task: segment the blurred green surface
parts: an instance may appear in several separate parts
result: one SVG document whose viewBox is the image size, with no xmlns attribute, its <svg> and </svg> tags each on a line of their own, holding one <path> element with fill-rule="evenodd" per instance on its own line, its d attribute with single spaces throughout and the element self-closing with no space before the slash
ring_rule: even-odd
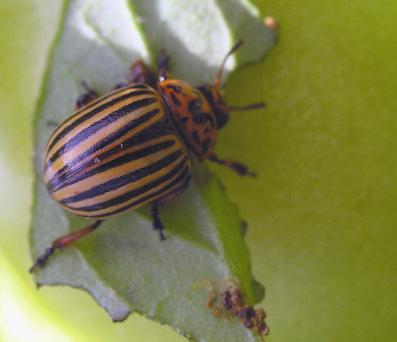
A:
<svg viewBox="0 0 397 342">
<path fill-rule="evenodd" d="M 395 23 L 397 3 L 393 1 L 334 1 L 330 2 L 256 1 L 265 14 L 273 14 L 280 22 L 280 42 L 267 59 L 237 72 L 229 80 L 227 89 L 229 102 L 240 104 L 263 98 L 269 103 L 266 110 L 255 114 L 237 113 L 220 137 L 217 148 L 220 154 L 250 161 L 250 167 L 260 171 L 258 182 L 241 185 L 239 179 L 219 168 L 213 168 L 223 179 L 231 197 L 239 206 L 241 213 L 249 222 L 248 240 L 252 253 L 254 274 L 266 287 L 265 305 L 271 330 L 270 341 L 393 341 L 397 339 L 396 308 L 396 190 L 397 68 L 397 27 Z M 83 341 L 184 341 L 170 329 L 135 316 L 121 324 L 113 324 L 86 294 L 67 288 L 44 288 L 37 292 L 26 270 L 30 264 L 27 237 L 31 194 L 30 151 L 30 120 L 49 42 L 55 28 L 57 5 L 54 1 L 6 1 L 0 3 L 0 123 L 0 189 L 1 193 L 0 220 L 0 285 L 0 338 L 6 341 L 47 340 L 49 336 L 65 335 L 64 340 Z M 23 336 L 21 326 L 30 334 Z"/>
</svg>

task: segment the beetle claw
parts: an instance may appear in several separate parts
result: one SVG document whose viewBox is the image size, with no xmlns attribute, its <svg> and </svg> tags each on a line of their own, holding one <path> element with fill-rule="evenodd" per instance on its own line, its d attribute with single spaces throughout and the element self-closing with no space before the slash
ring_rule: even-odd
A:
<svg viewBox="0 0 397 342">
<path fill-rule="evenodd" d="M 154 202 L 151 207 L 151 212 L 153 223 L 153 229 L 157 231 L 158 231 L 160 238 L 161 241 L 164 241 L 166 239 L 164 233 L 164 228 L 165 230 L 163 223 L 162 223 L 160 218 L 159 213 L 158 203 Z"/>
<path fill-rule="evenodd" d="M 209 160 L 218 164 L 225 166 L 239 174 L 241 176 L 249 176 L 254 178 L 258 176 L 256 173 L 248 169 L 248 167 L 243 164 L 242 163 L 226 159 L 221 159 L 219 158 L 214 154 L 209 157 Z"/>
<path fill-rule="evenodd" d="M 48 247 L 45 251 L 41 256 L 37 258 L 36 262 L 33 264 L 29 270 L 30 273 L 32 273 L 38 268 L 42 268 L 45 264 L 50 256 L 55 252 L 55 248 L 53 247 Z"/>
</svg>

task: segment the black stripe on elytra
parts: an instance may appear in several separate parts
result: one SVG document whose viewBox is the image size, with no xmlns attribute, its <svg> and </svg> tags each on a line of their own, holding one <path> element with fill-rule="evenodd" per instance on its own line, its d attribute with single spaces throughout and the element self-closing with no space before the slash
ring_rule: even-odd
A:
<svg viewBox="0 0 397 342">
<path fill-rule="evenodd" d="M 116 93 L 115 91 L 111 91 L 104 95 L 99 97 L 99 96 L 92 101 L 90 102 L 86 105 L 80 108 L 78 108 L 77 112 L 76 110 L 73 116 L 67 119 L 64 123 L 66 123 L 71 120 L 74 116 L 79 114 L 84 111 L 93 107 L 99 103 L 115 95 Z M 144 85 L 140 84 L 135 84 L 124 88 L 126 89 L 123 90 L 130 89 L 134 90 L 137 89 L 148 89 L 148 87 Z M 128 94 L 123 94 L 126 95 Z"/>
<path fill-rule="evenodd" d="M 150 193 L 131 203 L 126 206 L 117 209 L 113 211 L 102 214 L 96 215 L 92 215 L 86 216 L 94 218 L 111 216 L 125 211 L 147 201 L 161 197 L 166 194 L 167 191 L 171 189 L 170 193 L 179 192 L 185 189 L 188 185 L 191 178 L 188 164 L 179 174 L 174 180 L 162 188 L 154 192 Z M 85 210 L 88 211 L 92 211 L 104 209 L 108 207 L 103 207 L 93 210 Z M 173 188 L 176 186 L 181 183 L 183 184 L 177 187 Z M 175 172 L 171 175 L 173 176 L 178 173 Z M 131 196 L 132 198 L 137 196 Z M 172 177 L 168 177 L 168 179 Z M 158 183 L 161 184 L 161 182 Z"/>
<path fill-rule="evenodd" d="M 134 111 L 154 103 L 157 102 L 155 98 L 150 97 L 135 101 L 112 112 L 106 116 L 95 122 L 86 128 L 78 132 L 74 137 L 70 139 L 53 154 L 48 160 L 46 165 L 46 169 L 56 160 L 61 156 L 71 150 L 82 142 L 86 140 L 91 136 L 95 134 L 102 129 L 115 122 L 119 120 L 123 117 Z"/>
<path fill-rule="evenodd" d="M 80 201 L 89 199 L 117 189 L 124 186 L 138 181 L 145 177 L 150 175 L 162 169 L 176 161 L 183 153 L 181 150 L 177 150 L 164 158 L 160 160 L 149 165 L 118 177 L 112 179 L 100 184 L 96 185 L 90 189 L 82 192 L 76 195 L 65 198 L 60 202 L 63 204 L 67 204 Z"/>
<path fill-rule="evenodd" d="M 147 89 L 149 88 L 148 85 L 144 84 L 136 83 L 138 84 L 134 84 L 127 87 L 130 88 L 143 89 Z"/>
<path fill-rule="evenodd" d="M 123 154 L 123 155 L 108 162 L 101 164 L 95 168 L 87 172 L 83 173 L 77 173 L 72 177 L 68 177 L 67 180 L 58 178 L 54 178 L 46 184 L 49 192 L 54 192 L 73 184 L 77 183 L 90 177 L 109 170 L 110 169 L 118 167 L 122 165 L 139 159 L 163 150 L 164 150 L 176 144 L 174 140 L 169 140 L 157 144 L 145 147 L 133 152 Z"/>
<path fill-rule="evenodd" d="M 93 107 L 99 103 L 115 95 L 116 92 L 111 91 L 104 95 L 96 98 L 95 99 L 84 106 L 78 109 L 74 114 L 77 115 L 84 111 Z M 148 89 L 148 87 L 144 85 L 140 84 L 133 84 L 135 85 L 128 86 L 124 89 L 122 90 L 131 89 L 133 90 L 138 89 Z M 72 119 L 72 117 L 70 117 L 65 123 Z"/>
<path fill-rule="evenodd" d="M 108 101 L 89 112 L 85 114 L 76 120 L 59 132 L 54 132 L 56 136 L 47 149 L 48 151 L 58 142 L 70 132 L 79 125 L 85 121 L 91 118 L 101 112 L 112 106 L 129 98 L 134 96 L 145 95 L 153 95 L 153 92 L 149 90 L 138 90 L 140 91 L 133 92 L 117 97 L 110 101 Z M 85 107 L 81 110 L 86 110 L 105 100 L 110 97 L 115 95 L 114 93 L 110 93 L 108 96 L 102 97 L 98 99 L 95 103 L 91 103 L 87 106 L 89 107 Z M 79 115 L 80 111 L 73 116 Z"/>
<path fill-rule="evenodd" d="M 162 124 L 164 122 L 156 122 L 135 135 L 123 141 L 112 148 L 100 154 L 96 155 L 96 158 L 92 158 L 80 164 L 79 163 L 96 152 L 101 151 L 106 146 L 111 144 L 115 141 L 119 139 L 129 131 L 142 122 L 136 124 L 136 120 L 135 120 L 110 135 L 93 146 L 61 168 L 54 174 L 52 180 L 57 179 L 57 183 L 61 183 L 67 179 L 74 176 L 80 172 L 84 172 L 84 169 L 96 163 L 96 160 L 103 160 L 115 153 L 121 150 L 121 143 L 125 149 L 126 148 L 158 138 L 165 134 Z M 157 113 L 159 112 L 159 108 L 146 113 L 142 118 L 148 115 L 149 119 Z"/>
</svg>

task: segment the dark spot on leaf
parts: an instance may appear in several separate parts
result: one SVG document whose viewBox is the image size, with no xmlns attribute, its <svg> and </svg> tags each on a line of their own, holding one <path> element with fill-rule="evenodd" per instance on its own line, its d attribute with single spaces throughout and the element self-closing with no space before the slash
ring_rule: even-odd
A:
<svg viewBox="0 0 397 342">
<path fill-rule="evenodd" d="M 245 320 L 249 320 L 257 315 L 256 314 L 255 310 L 251 307 L 247 306 L 241 310 L 239 315 L 240 317 L 241 318 Z"/>
<path fill-rule="evenodd" d="M 221 295 L 221 302 L 224 307 L 226 310 L 230 310 L 232 307 L 231 295 L 230 291 L 224 291 Z"/>
</svg>

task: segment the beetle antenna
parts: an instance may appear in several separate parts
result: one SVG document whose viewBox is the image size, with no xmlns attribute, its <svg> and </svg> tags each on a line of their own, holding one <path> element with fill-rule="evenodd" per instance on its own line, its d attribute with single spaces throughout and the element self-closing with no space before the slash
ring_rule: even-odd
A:
<svg viewBox="0 0 397 342">
<path fill-rule="evenodd" d="M 214 88 L 219 89 L 220 89 L 221 85 L 222 77 L 224 70 L 225 65 L 228 58 L 237 50 L 242 46 L 243 42 L 242 38 L 241 40 L 234 44 L 234 45 L 226 55 L 223 60 L 219 68 L 218 69 L 215 79 L 214 86 Z"/>
</svg>

